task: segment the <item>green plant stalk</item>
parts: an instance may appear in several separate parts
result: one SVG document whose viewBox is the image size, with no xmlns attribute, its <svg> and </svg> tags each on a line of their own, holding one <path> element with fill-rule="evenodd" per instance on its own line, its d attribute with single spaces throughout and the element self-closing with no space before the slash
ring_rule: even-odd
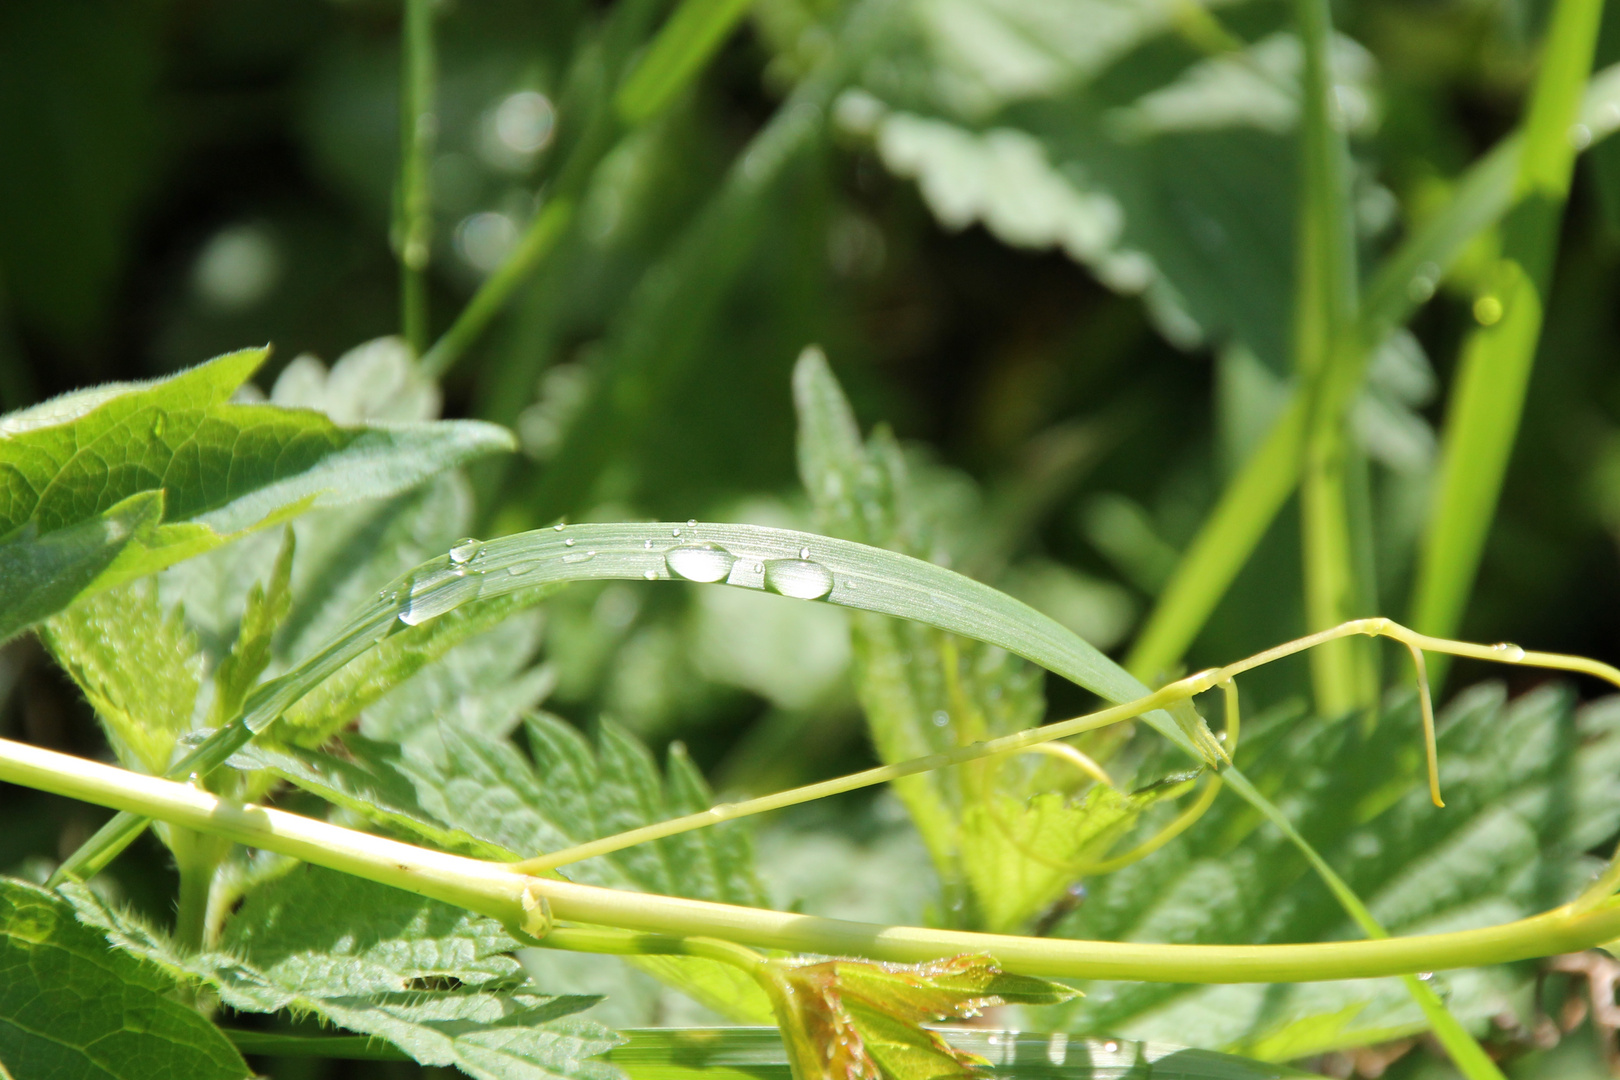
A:
<svg viewBox="0 0 1620 1080">
<path fill-rule="evenodd" d="M 1311 398 L 1301 481 L 1302 538 L 1307 629 L 1326 629 L 1356 615 L 1357 586 L 1348 515 L 1345 472 L 1348 436 L 1347 424 L 1329 388 L 1342 377 L 1340 369 L 1361 367 L 1356 343 L 1345 340 L 1355 321 L 1357 290 L 1354 226 L 1349 193 L 1349 150 L 1335 104 L 1330 57 L 1332 29 L 1328 0 L 1295 0 L 1296 21 L 1303 51 L 1301 133 L 1301 192 L 1295 272 L 1295 367 Z M 1310 654 L 1317 709 L 1327 716 L 1370 706 L 1377 687 L 1369 685 L 1366 650 L 1347 638 L 1324 646 Z"/>
<path fill-rule="evenodd" d="M 533 924 L 533 913 L 543 905 L 554 918 L 677 937 L 706 937 L 752 947 L 912 963 L 972 952 L 989 953 L 1007 971 L 1038 976 L 1185 982 L 1289 982 L 1385 976 L 1514 961 L 1585 948 L 1620 937 L 1620 905 L 1609 902 L 1580 914 L 1564 907 L 1509 924 L 1455 933 L 1322 944 L 1197 946 L 1061 940 L 878 925 L 608 889 L 523 875 L 507 865 L 440 853 L 269 808 L 233 803 L 200 789 L 7 740 L 0 740 L 0 779 L 144 815 L 243 844 L 277 852 L 472 910 L 517 927 Z"/>
<path fill-rule="evenodd" d="M 571 153 L 556 186 L 510 255 L 483 283 L 446 332 L 423 356 L 423 368 L 433 377 L 442 377 L 478 338 L 515 293 L 552 252 L 572 222 L 598 164 L 631 133 L 661 114 L 699 75 L 749 8 L 748 0 L 684 0 L 622 82 L 612 108 L 598 107 Z"/>
<path fill-rule="evenodd" d="M 1307 428 L 1308 395 L 1296 389 L 1266 437 L 1223 490 L 1220 499 L 1179 562 L 1127 656 L 1125 667 L 1139 679 L 1158 681 L 1180 661 L 1295 488 L 1299 476 Z M 1514 182 L 1524 135 L 1515 131 L 1466 172 L 1449 203 L 1384 260 L 1368 284 L 1358 318 L 1355 339 L 1375 345 L 1408 319 L 1431 295 L 1473 237 L 1499 220 L 1512 202 Z M 1615 131 L 1615 104 L 1620 104 L 1620 64 L 1593 77 L 1584 100 L 1582 122 L 1592 133 L 1594 144 Z M 1351 392 L 1359 388 L 1363 371 L 1344 369 Z M 1363 350 L 1358 361 L 1363 366 L 1369 355 Z"/>
<path fill-rule="evenodd" d="M 432 255 L 432 215 L 430 171 L 437 124 L 434 97 L 436 63 L 433 24 L 434 0 L 404 0 L 401 77 L 401 159 L 396 236 L 401 272 L 401 310 L 403 335 L 415 356 L 421 357 L 428 344 L 428 316 L 427 271 Z"/>
<path fill-rule="evenodd" d="M 1481 324 L 1466 342 L 1443 433 L 1438 481 L 1419 558 L 1411 619 L 1420 630 L 1449 637 L 1460 623 L 1478 568 L 1516 436 L 1545 311 L 1563 208 L 1568 196 L 1577 147 L 1577 131 L 1582 89 L 1591 67 L 1602 11 L 1602 0 L 1560 0 L 1554 10 L 1530 103 L 1514 191 L 1515 202 L 1501 225 L 1502 255 L 1474 309 Z"/>
</svg>

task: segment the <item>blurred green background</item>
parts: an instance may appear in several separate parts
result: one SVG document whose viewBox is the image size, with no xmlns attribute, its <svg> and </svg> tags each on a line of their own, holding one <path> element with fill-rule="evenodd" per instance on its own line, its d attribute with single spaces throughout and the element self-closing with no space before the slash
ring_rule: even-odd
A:
<svg viewBox="0 0 1620 1080">
<path fill-rule="evenodd" d="M 758 0 L 689 93 L 607 150 L 556 248 L 443 380 L 444 415 L 491 418 L 518 431 L 524 453 L 471 471 L 481 536 L 573 519 L 707 519 L 812 526 L 795 474 L 790 370 L 804 345 L 822 345 L 864 424 L 892 423 L 921 479 L 937 555 L 1020 596 L 1120 656 L 1227 479 L 1274 419 L 1291 369 L 1299 53 L 1287 3 L 1154 0 Z M 399 162 L 400 5 L 370 0 L 11 0 L 0 5 L 0 402 L 8 411 L 91 382 L 152 378 L 240 346 L 274 343 L 262 390 L 301 353 L 326 361 L 401 327 L 392 234 Z M 843 617 L 728 591 L 576 588 L 550 607 L 539 651 L 558 673 L 549 707 L 580 723 L 609 712 L 655 745 L 681 738 L 722 789 L 755 790 L 819 778 L 870 761 L 851 685 Z M 1620 139 L 1590 148 L 1577 166 L 1527 411 L 1461 636 L 1620 660 Z M 551 193 L 611 70 L 644 44 L 670 6 L 651 0 L 441 3 L 428 321 L 435 337 L 510 253 Z M 1368 265 L 1436 211 L 1460 174 L 1521 120 L 1549 5 L 1523 0 L 1362 0 L 1335 5 L 1338 105 L 1352 139 L 1357 242 Z M 1354 411 L 1379 612 L 1404 618 L 1448 387 L 1493 239 L 1480 238 L 1376 363 Z M 1199 637 L 1186 669 L 1228 661 L 1304 632 L 1297 509 L 1290 503 Z M 100 740 L 79 697 L 25 639 L 0 651 L 1 732 L 95 754 Z M 86 808 L 11 793 L 0 866 L 70 850 L 98 820 Z M 1256 709 L 1306 698 L 1305 663 L 1291 661 L 1252 678 Z M 1620 61 L 1620 13 L 1609 8 L 1595 66 Z M 1055 682 L 1047 688 L 1052 716 L 1085 706 L 1084 696 Z M 1483 667 L 1458 664 L 1452 689 L 1485 677 Z M 1513 693 L 1545 679 L 1523 669 L 1506 674 Z"/>
</svg>

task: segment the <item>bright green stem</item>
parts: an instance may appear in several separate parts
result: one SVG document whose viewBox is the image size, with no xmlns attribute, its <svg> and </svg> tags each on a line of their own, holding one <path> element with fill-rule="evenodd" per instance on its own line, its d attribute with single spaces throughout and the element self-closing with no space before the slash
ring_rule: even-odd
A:
<svg viewBox="0 0 1620 1080">
<path fill-rule="evenodd" d="M 436 65 L 432 22 L 434 0 L 404 0 L 401 87 L 401 151 L 396 238 L 401 268 L 402 332 L 414 355 L 421 356 L 428 340 L 427 269 L 431 260 L 432 226 L 430 171 L 437 124 L 434 100 Z"/>
<path fill-rule="evenodd" d="M 1583 87 L 1590 72 L 1602 9 L 1602 0 L 1559 0 L 1554 10 L 1530 104 L 1517 171 L 1513 205 L 1502 225 L 1502 254 L 1474 308 L 1481 324 L 1467 340 L 1445 423 L 1438 483 L 1419 560 L 1412 619 L 1418 630 L 1449 637 L 1459 625 L 1474 582 L 1521 417 L 1544 314 L 1564 204 L 1567 199 L 1576 152 L 1593 136 L 1577 126 Z"/>
<path fill-rule="evenodd" d="M 1265 439 L 1224 489 L 1216 506 L 1181 559 L 1130 652 L 1125 665 L 1138 678 L 1156 681 L 1178 664 L 1297 485 L 1307 427 L 1307 396 L 1296 391 Z M 1509 135 L 1464 175 L 1447 207 L 1426 222 L 1382 263 L 1369 282 L 1353 339 L 1374 347 L 1425 303 L 1471 240 L 1500 219 L 1510 204 L 1524 133 Z M 1613 133 L 1620 102 L 1620 67 L 1611 67 L 1591 80 L 1583 108 L 1582 123 L 1591 131 L 1594 144 Z M 1348 382 L 1352 393 L 1362 381 L 1359 370 Z M 1341 366 L 1342 375 L 1352 374 L 1347 364 Z"/>
<path fill-rule="evenodd" d="M 185 830 L 176 829 L 174 838 L 179 879 L 178 904 L 174 935 L 177 942 L 188 949 L 202 949 L 205 945 L 209 896 L 217 865 L 213 860 L 202 857 L 199 849 L 205 844 L 212 848 L 211 840 Z"/>
<path fill-rule="evenodd" d="M 507 865 L 440 853 L 272 809 L 232 803 L 200 789 L 1 739 L 0 779 L 141 814 L 362 877 L 489 915 L 508 925 L 523 926 L 542 902 L 556 918 L 675 937 L 711 938 L 752 947 L 913 963 L 973 952 L 989 953 L 1007 971 L 1040 976 L 1184 982 L 1289 982 L 1384 976 L 1494 964 L 1578 950 L 1620 937 L 1620 906 L 1609 901 L 1580 913 L 1567 906 L 1509 924 L 1456 933 L 1319 944 L 1192 946 L 1061 940 L 878 925 L 601 888 L 522 875 Z"/>
</svg>

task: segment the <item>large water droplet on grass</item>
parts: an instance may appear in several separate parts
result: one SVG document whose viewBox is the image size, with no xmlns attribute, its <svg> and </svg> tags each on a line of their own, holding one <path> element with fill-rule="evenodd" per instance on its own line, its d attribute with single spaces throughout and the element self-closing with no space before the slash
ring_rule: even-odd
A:
<svg viewBox="0 0 1620 1080">
<path fill-rule="evenodd" d="M 398 617 L 404 623 L 414 626 L 433 618 L 477 597 L 482 590 L 482 576 L 478 574 L 468 576 L 462 566 L 446 566 L 417 575 L 410 583 L 408 597 Z"/>
<path fill-rule="evenodd" d="M 482 547 L 478 540 L 469 537 L 457 541 L 449 550 L 448 554 L 451 563 L 457 565 L 464 565 L 472 561 Z"/>
<path fill-rule="evenodd" d="M 735 562 L 735 557 L 723 548 L 708 542 L 675 547 L 666 552 L 665 561 L 671 573 L 687 580 L 706 583 L 722 581 L 727 578 Z"/>
<path fill-rule="evenodd" d="M 834 583 L 832 574 L 824 565 L 805 559 L 780 559 L 764 562 L 764 586 L 770 591 L 793 598 L 810 600 L 823 598 L 831 592 Z"/>
</svg>

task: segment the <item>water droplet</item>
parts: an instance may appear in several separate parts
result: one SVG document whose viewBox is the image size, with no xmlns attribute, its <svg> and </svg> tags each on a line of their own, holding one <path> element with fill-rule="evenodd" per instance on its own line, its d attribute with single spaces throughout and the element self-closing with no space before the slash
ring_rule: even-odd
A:
<svg viewBox="0 0 1620 1080">
<path fill-rule="evenodd" d="M 161 437 L 165 431 L 166 425 L 166 414 L 159 410 L 152 421 L 151 433 L 154 438 Z"/>
<path fill-rule="evenodd" d="M 596 555 L 596 551 L 585 551 L 566 554 L 562 557 L 562 562 L 569 564 L 577 564 L 587 562 L 593 559 Z"/>
<path fill-rule="evenodd" d="M 446 566 L 424 572 L 412 579 L 404 608 L 398 616 L 403 623 L 414 626 L 444 613 L 478 596 L 482 587 L 482 575 L 465 576 L 465 568 L 458 566 Z"/>
<path fill-rule="evenodd" d="M 810 551 L 808 547 L 801 547 L 799 550 L 798 556 L 800 560 L 808 560 L 810 556 Z"/>
<path fill-rule="evenodd" d="M 644 541 L 644 550 L 652 550 L 654 546 L 652 539 L 649 538 Z"/>
<path fill-rule="evenodd" d="M 942 728 L 948 726 L 950 719 L 948 712 L 941 710 L 937 710 L 932 715 L 932 721 L 934 726 Z"/>
<path fill-rule="evenodd" d="M 1504 313 L 1503 305 L 1500 299 L 1493 295 L 1483 295 L 1476 299 L 1473 306 L 1473 313 L 1476 320 L 1481 326 L 1490 326 L 1500 321 Z"/>
<path fill-rule="evenodd" d="M 753 566 L 754 573 L 762 573 L 764 569 L 764 563 L 756 561 Z"/>
<path fill-rule="evenodd" d="M 695 529 L 697 523 L 696 519 L 688 519 L 687 523 L 687 527 Z"/>
<path fill-rule="evenodd" d="M 656 570 L 652 569 L 648 569 L 644 571 L 642 576 L 649 581 L 653 581 L 658 579 L 658 574 Z"/>
<path fill-rule="evenodd" d="M 511 564 L 507 569 L 507 573 L 512 576 L 520 576 L 531 572 L 537 568 L 538 564 L 531 562 Z"/>
<path fill-rule="evenodd" d="M 464 538 L 457 541 L 449 550 L 449 558 L 452 564 L 464 565 L 472 561 L 482 548 L 480 542 L 473 538 Z"/>
<path fill-rule="evenodd" d="M 1103 1049 L 1106 1053 L 1113 1054 L 1119 1052 L 1120 1044 L 1114 1040 L 1108 1040 L 1103 1043 Z"/>
<path fill-rule="evenodd" d="M 553 526 L 554 530 L 560 532 L 564 530 L 566 523 L 564 522 L 560 521 Z"/>
<path fill-rule="evenodd" d="M 834 583 L 832 574 L 824 565 L 804 559 L 779 559 L 767 561 L 764 565 L 764 585 L 770 591 L 793 598 L 810 600 L 823 598 L 831 592 Z"/>
<path fill-rule="evenodd" d="M 673 538 L 677 538 L 681 536 L 681 528 L 672 528 L 671 535 Z"/>
<path fill-rule="evenodd" d="M 1434 972 L 1421 972 L 1416 976 L 1420 981 L 1429 982 L 1434 979 Z"/>
<path fill-rule="evenodd" d="M 723 548 L 707 542 L 674 547 L 665 553 L 665 561 L 670 571 L 677 576 L 695 582 L 716 582 L 724 580 L 730 573 L 736 558 Z"/>
<path fill-rule="evenodd" d="M 1525 650 L 1516 644 L 1503 642 L 1491 646 L 1492 651 L 1498 653 L 1500 659 L 1511 661 L 1522 661 L 1525 655 Z"/>
<path fill-rule="evenodd" d="M 576 545 L 577 541 L 574 537 L 570 537 L 564 540 L 565 547 L 572 547 Z"/>
<path fill-rule="evenodd" d="M 1569 128 L 1568 135 L 1570 145 L 1577 151 L 1583 151 L 1589 147 L 1594 139 L 1591 129 L 1586 124 L 1576 123 Z"/>
</svg>

